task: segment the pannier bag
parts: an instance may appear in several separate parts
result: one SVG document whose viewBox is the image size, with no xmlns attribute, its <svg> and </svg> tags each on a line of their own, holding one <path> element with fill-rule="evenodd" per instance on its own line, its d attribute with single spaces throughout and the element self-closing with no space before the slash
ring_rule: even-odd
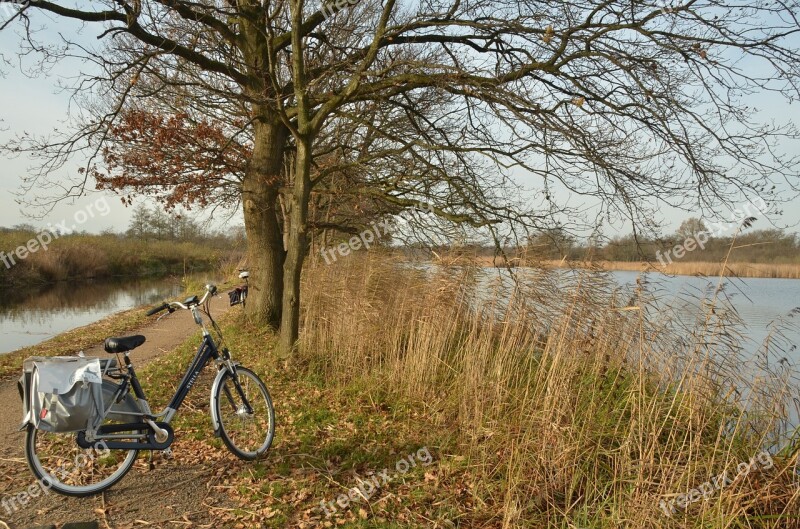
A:
<svg viewBox="0 0 800 529">
<path fill-rule="evenodd" d="M 96 429 L 102 421 L 103 412 L 102 375 L 99 358 L 65 357 L 30 357 L 23 362 L 23 375 L 19 382 L 23 400 L 23 427 L 30 423 L 37 429 L 48 432 L 61 433 Z"/>
<path fill-rule="evenodd" d="M 230 304 L 232 306 L 242 303 L 246 299 L 247 295 L 248 288 L 246 285 L 241 287 L 236 287 L 234 291 L 229 292 Z"/>
</svg>

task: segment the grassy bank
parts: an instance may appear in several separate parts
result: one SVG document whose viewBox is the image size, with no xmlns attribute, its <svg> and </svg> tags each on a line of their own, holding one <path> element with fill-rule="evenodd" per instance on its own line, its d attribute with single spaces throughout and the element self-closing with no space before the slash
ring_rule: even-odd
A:
<svg viewBox="0 0 800 529">
<path fill-rule="evenodd" d="M 602 261 L 562 261 L 556 260 L 534 261 L 527 261 L 523 259 L 511 259 L 509 263 L 512 267 L 521 267 L 532 266 L 552 268 L 589 268 L 605 270 L 616 270 L 646 272 L 657 272 L 669 275 L 684 275 L 713 277 L 723 275 L 727 277 L 762 278 L 779 278 L 800 279 L 800 264 L 782 263 L 762 263 L 730 262 L 724 265 L 720 262 L 675 262 L 664 265 L 658 262 Z M 482 257 L 476 261 L 483 265 L 488 266 L 506 267 L 507 263 L 501 258 Z"/>
<path fill-rule="evenodd" d="M 39 248 L 22 259 L 14 253 L 16 249 L 36 240 L 37 233 L 17 230 L 0 232 L 0 247 L 6 254 L 6 262 L 0 265 L 0 284 L 19 285 L 79 279 L 144 276 L 171 273 L 189 273 L 193 271 L 215 269 L 225 262 L 238 259 L 242 252 L 226 247 L 215 246 L 201 241 L 190 242 L 169 240 L 147 240 L 112 234 L 93 235 L 87 234 L 66 235 L 53 240 L 46 250 Z"/>
<path fill-rule="evenodd" d="M 627 528 L 717 527 L 794 528 L 799 523 L 800 491 L 793 483 L 799 453 L 782 428 L 789 396 L 797 393 L 797 379 L 790 373 L 748 363 L 736 350 L 736 321 L 720 300 L 713 301 L 706 317 L 690 330 L 671 325 L 667 311 L 641 291 L 615 295 L 607 278 L 590 273 L 567 287 L 546 271 L 533 271 L 517 287 L 487 278 L 480 269 L 467 267 L 421 271 L 372 255 L 310 269 L 304 280 L 305 306 L 297 366 L 284 370 L 273 352 L 274 338 L 232 311 L 225 324 L 227 343 L 242 362 L 255 367 L 271 387 L 279 424 L 275 446 L 265 461 L 252 465 L 226 460 L 220 442 L 208 433 L 207 396 L 197 391 L 176 426 L 189 455 L 175 457 L 208 458 L 220 476 L 209 490 L 230 494 L 240 508 L 211 507 L 216 521 L 224 527 L 368 527 Z M 189 346 L 145 370 L 151 388 L 164 380 L 156 404 L 163 405 L 193 352 Z M 376 494 L 326 516 L 322 507 L 384 468 L 393 476 Z M 732 481 L 681 508 L 682 497 L 726 471 Z M 435 462 L 399 474 L 397 462 L 426 447 Z M 759 463 L 765 448 L 775 448 L 770 465 Z M 753 470 L 737 477 L 740 463 Z M 744 393 L 753 395 L 745 412 Z"/>
</svg>

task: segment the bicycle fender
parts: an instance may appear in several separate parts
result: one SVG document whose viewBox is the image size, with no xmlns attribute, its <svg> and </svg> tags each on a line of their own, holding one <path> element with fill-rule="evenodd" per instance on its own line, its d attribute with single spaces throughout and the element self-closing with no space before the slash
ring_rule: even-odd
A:
<svg viewBox="0 0 800 529">
<path fill-rule="evenodd" d="M 223 377 L 230 371 L 224 366 L 223 368 L 219 370 L 211 387 L 210 401 L 210 405 L 212 424 L 213 431 L 216 436 L 219 436 L 220 425 L 220 421 L 216 411 L 216 400 L 217 390 Z"/>
</svg>

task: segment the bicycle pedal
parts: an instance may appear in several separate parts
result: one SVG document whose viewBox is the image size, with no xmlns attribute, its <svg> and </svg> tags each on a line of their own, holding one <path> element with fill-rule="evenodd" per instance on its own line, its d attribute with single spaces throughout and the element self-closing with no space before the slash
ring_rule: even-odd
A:
<svg viewBox="0 0 800 529">
<path fill-rule="evenodd" d="M 162 451 L 162 452 L 164 459 L 173 459 L 174 456 L 171 448 L 167 448 Z"/>
</svg>

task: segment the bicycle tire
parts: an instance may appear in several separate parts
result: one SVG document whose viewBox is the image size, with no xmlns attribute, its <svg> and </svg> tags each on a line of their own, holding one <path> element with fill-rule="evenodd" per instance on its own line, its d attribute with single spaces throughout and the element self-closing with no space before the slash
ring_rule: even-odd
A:
<svg viewBox="0 0 800 529">
<path fill-rule="evenodd" d="M 214 403 L 216 416 L 219 422 L 219 435 L 228 449 L 240 459 L 251 461 L 262 457 L 269 449 L 274 438 L 275 428 L 275 413 L 269 392 L 266 386 L 254 372 L 246 368 L 236 366 L 236 377 L 229 371 L 223 375 L 215 390 Z M 241 426 L 247 424 L 255 426 L 249 430 L 257 432 L 256 439 L 264 439 L 256 446 L 244 446 L 240 436 L 234 431 L 237 426 Z M 244 409 L 238 389 L 244 391 L 254 413 L 249 415 Z M 267 423 L 264 433 L 260 434 L 265 419 Z M 250 387 L 251 381 L 255 387 Z M 241 383 L 247 381 L 245 385 Z"/>
</svg>

